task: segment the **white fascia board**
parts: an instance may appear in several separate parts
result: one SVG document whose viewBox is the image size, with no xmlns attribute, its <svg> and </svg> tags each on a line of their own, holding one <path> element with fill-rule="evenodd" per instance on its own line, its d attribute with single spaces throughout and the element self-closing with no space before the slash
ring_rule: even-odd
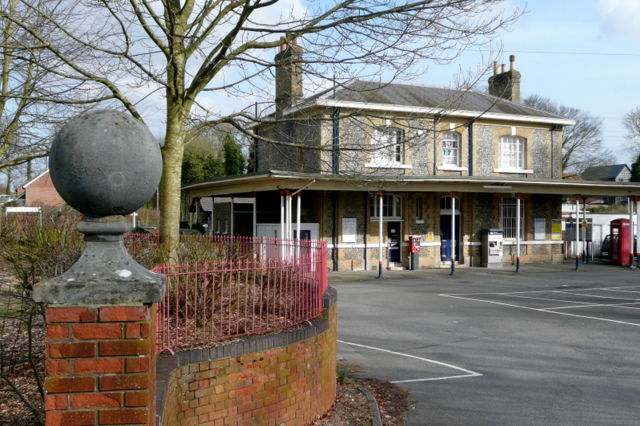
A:
<svg viewBox="0 0 640 426">
<path fill-rule="evenodd" d="M 315 101 L 312 105 L 304 105 L 304 107 L 291 107 L 286 110 L 284 114 L 288 114 L 314 106 L 320 106 L 330 108 L 340 107 L 343 108 L 379 111 L 417 114 L 432 115 L 445 115 L 450 117 L 479 118 L 499 120 L 517 121 L 531 123 L 556 124 L 566 126 L 572 126 L 576 124 L 575 120 L 563 118 L 557 118 L 530 116 L 487 112 L 482 113 L 477 111 L 427 107 L 415 107 L 399 105 L 368 103 L 354 102 L 325 99 L 320 99 Z"/>
<path fill-rule="evenodd" d="M 22 188 L 25 188 L 34 182 L 38 180 L 42 177 L 47 173 L 50 171 L 48 169 L 36 177 L 32 179 L 23 185 L 22 184 Z"/>
</svg>

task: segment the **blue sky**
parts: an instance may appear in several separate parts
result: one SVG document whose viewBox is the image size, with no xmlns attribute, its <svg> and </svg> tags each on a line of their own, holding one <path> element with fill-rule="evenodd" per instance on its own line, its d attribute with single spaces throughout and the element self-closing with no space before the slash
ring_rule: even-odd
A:
<svg viewBox="0 0 640 426">
<path fill-rule="evenodd" d="M 516 68 L 522 75 L 521 91 L 523 98 L 531 94 L 537 94 L 551 99 L 563 105 L 579 108 L 604 119 L 603 141 L 620 162 L 629 164 L 633 161 L 627 151 L 625 133 L 620 121 L 624 114 L 640 105 L 640 0 L 514 0 L 510 0 L 511 5 L 525 9 L 529 12 L 521 17 L 510 32 L 504 32 L 499 36 L 503 44 L 502 63 L 509 64 L 509 54 L 516 54 Z M 481 61 L 480 52 L 471 50 L 448 66 L 431 66 L 423 84 L 443 86 L 452 85 L 451 74 L 460 70 L 474 67 Z"/>
</svg>

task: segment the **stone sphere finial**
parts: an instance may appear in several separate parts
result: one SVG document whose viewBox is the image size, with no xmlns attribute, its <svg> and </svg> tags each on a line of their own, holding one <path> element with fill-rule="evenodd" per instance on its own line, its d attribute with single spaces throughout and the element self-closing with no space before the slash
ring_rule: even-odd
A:
<svg viewBox="0 0 640 426">
<path fill-rule="evenodd" d="M 166 289 L 164 276 L 149 271 L 137 263 L 126 250 L 123 234 L 132 228 L 125 215 L 131 213 L 144 205 L 157 189 L 162 173 L 162 161 L 159 145 L 145 125 L 127 114 L 113 111 L 97 111 L 78 116 L 67 123 L 55 137 L 51 150 L 49 164 L 52 181 L 60 195 L 70 206 L 84 214 L 77 230 L 84 234 L 85 248 L 79 260 L 65 273 L 33 285 L 33 299 L 37 302 L 61 306 L 110 305 L 130 306 L 161 301 Z"/>
<path fill-rule="evenodd" d="M 53 184 L 60 195 L 69 205 L 82 213 L 97 216 L 124 215 L 133 213 L 145 204 L 157 189 L 162 173 L 162 159 L 159 145 L 147 127 L 140 121 L 125 113 L 107 110 L 102 110 L 79 115 L 65 124 L 55 137 L 51 149 L 49 160 L 50 173 Z"/>
</svg>

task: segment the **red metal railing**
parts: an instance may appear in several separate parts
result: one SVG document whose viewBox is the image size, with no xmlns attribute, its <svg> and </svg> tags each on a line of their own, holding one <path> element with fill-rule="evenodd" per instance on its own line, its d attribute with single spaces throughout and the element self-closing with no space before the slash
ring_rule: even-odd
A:
<svg viewBox="0 0 640 426">
<path fill-rule="evenodd" d="M 167 292 L 162 302 L 158 305 L 157 326 L 157 350 L 188 348 L 236 336 L 281 330 L 317 317 L 322 311 L 322 294 L 328 289 L 326 243 L 318 241 L 265 238 L 196 237 L 203 243 L 211 243 L 218 261 L 191 263 L 175 266 L 157 266 L 154 271 L 167 276 Z"/>
</svg>

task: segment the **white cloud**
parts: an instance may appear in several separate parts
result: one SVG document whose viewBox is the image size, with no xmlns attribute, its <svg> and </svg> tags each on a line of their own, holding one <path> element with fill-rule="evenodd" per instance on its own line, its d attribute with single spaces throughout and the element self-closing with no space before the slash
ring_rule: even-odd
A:
<svg viewBox="0 0 640 426">
<path fill-rule="evenodd" d="M 598 10 L 602 18 L 601 27 L 601 31 L 606 35 L 629 37 L 636 37 L 640 36 L 640 2 L 637 0 L 599 0 L 598 5 Z"/>
</svg>

